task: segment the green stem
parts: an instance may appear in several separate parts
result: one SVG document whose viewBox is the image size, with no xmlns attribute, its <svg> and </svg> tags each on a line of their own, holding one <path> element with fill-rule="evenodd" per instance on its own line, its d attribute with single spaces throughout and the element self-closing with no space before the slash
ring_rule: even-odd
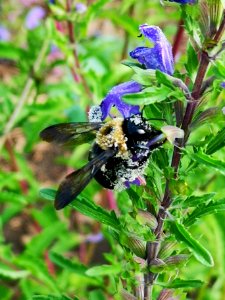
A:
<svg viewBox="0 0 225 300">
<path fill-rule="evenodd" d="M 5 127 L 3 131 L 3 135 L 1 139 L 0 140 L 0 151 L 5 142 L 8 135 L 16 123 L 17 120 L 32 90 L 34 82 L 34 79 L 30 76 L 29 76 L 20 97 L 12 114 L 5 126 Z M 43 60 L 46 54 L 49 44 L 49 38 L 45 38 L 40 51 L 34 64 L 33 69 L 33 73 L 36 74 L 39 70 L 41 66 Z"/>
</svg>

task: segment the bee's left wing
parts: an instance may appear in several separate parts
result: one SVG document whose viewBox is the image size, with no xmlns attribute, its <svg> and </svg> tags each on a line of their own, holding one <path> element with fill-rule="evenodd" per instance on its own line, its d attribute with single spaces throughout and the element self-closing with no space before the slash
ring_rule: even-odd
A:
<svg viewBox="0 0 225 300">
<path fill-rule="evenodd" d="M 86 165 L 80 169 L 70 174 L 64 179 L 60 185 L 56 195 L 55 202 L 54 204 L 56 209 L 59 210 L 65 207 L 77 197 L 87 185 L 101 167 L 106 163 L 108 159 L 116 154 L 118 150 L 110 149 L 101 153 L 101 154 L 94 158 Z"/>
<path fill-rule="evenodd" d="M 53 142 L 62 145 L 78 145 L 92 141 L 95 137 L 96 133 L 94 132 L 99 129 L 100 129 L 103 123 L 99 122 L 74 122 L 70 123 L 62 123 L 50 126 L 41 131 L 40 136 L 43 140 L 49 142 Z"/>
</svg>

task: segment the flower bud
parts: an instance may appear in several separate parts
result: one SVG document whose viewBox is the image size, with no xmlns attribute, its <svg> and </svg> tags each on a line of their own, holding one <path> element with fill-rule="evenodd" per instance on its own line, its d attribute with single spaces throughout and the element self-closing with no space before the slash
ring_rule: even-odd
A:
<svg viewBox="0 0 225 300">
<path fill-rule="evenodd" d="M 160 273 L 164 271 L 166 267 L 166 265 L 164 261 L 160 259 L 156 258 L 157 259 L 153 259 L 150 264 L 150 271 L 154 273 Z"/>
<path fill-rule="evenodd" d="M 175 241 L 165 241 L 162 245 L 158 255 L 159 258 L 164 259 L 170 256 L 177 247 L 177 242 Z"/>
<path fill-rule="evenodd" d="M 122 289 L 121 293 L 122 299 L 127 300 L 139 300 L 137 298 L 124 289 Z"/>
<path fill-rule="evenodd" d="M 201 29 L 202 35 L 203 36 L 205 40 L 206 48 L 210 48 L 211 46 L 213 47 L 214 45 L 212 41 L 221 23 L 224 10 L 223 4 L 221 0 L 199 0 L 200 15 L 199 24 Z"/>
<path fill-rule="evenodd" d="M 179 255 L 172 256 L 167 258 L 167 259 L 164 260 L 164 263 L 168 266 L 174 267 L 178 267 L 186 264 L 190 256 L 188 255 L 183 254 L 179 254 Z"/>
<path fill-rule="evenodd" d="M 174 298 L 173 295 L 173 291 L 168 289 L 163 289 L 160 293 L 159 298 L 158 296 L 157 300 L 175 300 L 178 298 Z"/>
<path fill-rule="evenodd" d="M 182 129 L 175 126 L 167 125 L 168 126 L 163 126 L 161 129 L 161 130 L 165 135 L 168 140 L 171 144 L 174 144 L 175 139 L 180 139 L 184 138 L 184 131 Z"/>
<path fill-rule="evenodd" d="M 139 210 L 137 215 L 136 218 L 139 223 L 143 225 L 148 225 L 151 229 L 155 230 L 154 229 L 157 227 L 158 223 L 155 217 L 155 216 L 148 212 L 143 210 Z"/>
<path fill-rule="evenodd" d="M 122 245 L 129 249 L 137 256 L 143 258 L 145 258 L 146 254 L 146 242 L 145 242 L 134 235 L 122 233 L 120 237 L 120 241 L 121 245 Z"/>
</svg>

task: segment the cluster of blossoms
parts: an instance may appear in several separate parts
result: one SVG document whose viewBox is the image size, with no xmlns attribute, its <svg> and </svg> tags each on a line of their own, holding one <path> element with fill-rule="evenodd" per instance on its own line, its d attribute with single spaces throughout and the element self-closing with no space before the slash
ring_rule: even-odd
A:
<svg viewBox="0 0 225 300">
<path fill-rule="evenodd" d="M 149 26 L 147 23 L 139 26 L 140 33 L 147 39 L 151 41 L 154 45 L 152 48 L 146 47 L 138 47 L 129 53 L 132 59 L 137 59 L 141 67 L 145 69 L 159 70 L 172 76 L 174 72 L 174 62 L 172 52 L 172 47 L 159 27 L 155 26 Z M 89 114 L 89 122 L 101 122 L 108 118 L 114 119 L 111 113 L 111 108 L 114 107 L 123 119 L 130 118 L 138 121 L 141 112 L 140 110 L 140 106 L 127 104 L 122 101 L 122 97 L 127 94 L 133 94 L 138 93 L 144 89 L 142 85 L 135 81 L 129 81 L 113 87 L 102 101 L 100 105 L 91 107 Z M 156 140 L 151 140 L 145 145 L 146 149 L 150 149 L 155 144 L 166 137 L 170 140 L 183 137 L 183 131 L 172 126 L 166 126 L 160 130 L 164 133 L 156 137 Z M 140 185 L 145 182 L 142 176 L 137 176 L 143 174 L 147 163 L 129 174 L 124 169 L 123 176 L 117 175 L 122 180 L 122 184 L 127 188 L 131 183 L 134 184 Z M 129 157 L 130 164 L 134 164 L 142 158 L 134 156 Z M 141 153 L 141 157 L 145 154 Z M 119 182 L 120 186 L 121 189 L 121 182 Z"/>
</svg>

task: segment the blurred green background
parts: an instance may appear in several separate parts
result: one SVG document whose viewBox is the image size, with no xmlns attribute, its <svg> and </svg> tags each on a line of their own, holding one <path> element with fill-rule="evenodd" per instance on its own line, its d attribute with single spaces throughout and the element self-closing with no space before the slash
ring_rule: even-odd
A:
<svg viewBox="0 0 225 300">
<path fill-rule="evenodd" d="M 161 6 L 158 0 L 118 0 L 114 1 L 102 0 L 81 2 L 72 1 L 71 7 L 67 7 L 67 1 L 60 0 L 50 5 L 48 1 L 28 0 L 9 0 L 0 2 L 0 160 L 0 299 L 40 299 L 35 294 L 53 294 L 56 298 L 50 299 L 77 299 L 120 299 L 113 296 L 115 288 L 107 278 L 85 275 L 86 267 L 100 264 L 116 260 L 111 253 L 111 249 L 120 256 L 121 250 L 113 241 L 109 233 L 98 223 L 69 208 L 56 213 L 51 201 L 43 200 L 39 194 L 39 189 L 47 187 L 56 187 L 65 175 L 73 169 L 83 166 L 87 161 L 89 145 L 82 145 L 75 149 L 65 149 L 40 141 L 39 132 L 48 125 L 56 123 L 87 120 L 87 111 L 90 106 L 99 103 L 114 85 L 130 79 L 132 71 L 120 62 L 129 58 L 129 51 L 141 43 L 138 39 L 138 25 L 145 23 L 160 26 L 172 44 L 180 17 L 180 5 Z M 206 216 L 190 229 L 212 253 L 215 263 L 214 268 L 207 268 L 192 260 L 182 271 L 186 278 L 203 280 L 204 285 L 187 293 L 187 299 L 208 300 L 225 300 L 225 229 L 224 214 Z M 225 190 L 224 177 L 218 173 L 206 172 L 201 167 L 186 176 L 186 183 L 195 189 L 207 192 L 219 191 L 218 198 L 224 197 Z M 94 180 L 85 190 L 85 196 L 91 197 L 100 205 L 108 209 L 112 208 L 115 200 L 112 192 L 104 191 Z M 181 71 L 186 60 L 186 48 L 187 38 L 185 35 L 178 51 L 176 68 Z M 193 142 L 197 141 L 203 132 L 210 132 L 210 128 L 202 126 L 193 138 Z M 217 154 L 223 159 L 224 150 Z M 121 207 L 126 205 L 121 197 Z M 70 31 L 72 23 L 72 39 Z M 75 48 L 78 59 L 74 53 Z M 63 298 L 62 294 L 68 295 Z"/>
</svg>

